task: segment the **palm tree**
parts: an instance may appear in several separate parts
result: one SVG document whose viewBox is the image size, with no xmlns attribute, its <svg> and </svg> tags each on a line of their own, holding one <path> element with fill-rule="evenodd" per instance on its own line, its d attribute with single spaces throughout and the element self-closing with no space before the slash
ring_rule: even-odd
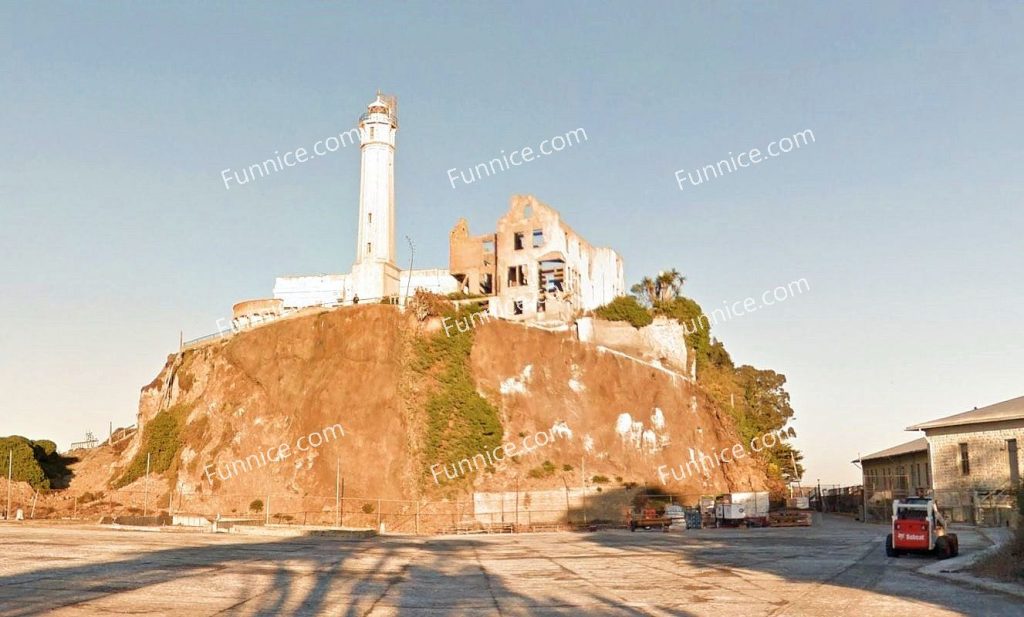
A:
<svg viewBox="0 0 1024 617">
<path fill-rule="evenodd" d="M 660 303 L 672 302 L 680 293 L 685 282 L 686 278 L 674 268 L 669 271 L 663 271 L 659 273 L 655 280 L 655 292 L 654 297 Z"/>
<path fill-rule="evenodd" d="M 649 306 L 653 304 L 656 299 L 656 282 L 649 277 L 644 277 L 640 282 L 632 286 L 630 292 L 639 299 L 641 303 Z"/>
</svg>

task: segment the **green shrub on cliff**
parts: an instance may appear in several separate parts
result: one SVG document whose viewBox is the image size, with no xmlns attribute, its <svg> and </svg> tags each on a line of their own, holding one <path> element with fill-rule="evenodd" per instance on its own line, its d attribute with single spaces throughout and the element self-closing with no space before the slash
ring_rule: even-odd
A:
<svg viewBox="0 0 1024 617">
<path fill-rule="evenodd" d="M 148 454 L 150 457 L 150 473 L 159 474 L 171 469 L 182 446 L 181 433 L 190 408 L 183 405 L 177 405 L 159 413 L 144 426 L 140 448 L 122 474 L 113 484 L 113 488 L 121 488 L 144 476 L 146 472 Z"/>
<path fill-rule="evenodd" d="M 638 328 L 651 324 L 653 319 L 649 311 L 639 304 L 633 296 L 619 296 L 609 303 L 594 310 L 594 315 L 599 318 L 614 321 L 625 321 Z"/>
<path fill-rule="evenodd" d="M 50 481 L 43 469 L 37 454 L 45 452 L 46 446 L 34 446 L 37 442 L 33 442 L 25 437 L 14 435 L 0 438 L 0 476 L 7 478 L 10 464 L 11 477 L 13 481 L 22 481 L 27 482 L 37 490 L 50 488 Z M 52 445 L 54 454 L 57 446 L 49 441 L 42 441 L 47 445 Z"/>
</svg>

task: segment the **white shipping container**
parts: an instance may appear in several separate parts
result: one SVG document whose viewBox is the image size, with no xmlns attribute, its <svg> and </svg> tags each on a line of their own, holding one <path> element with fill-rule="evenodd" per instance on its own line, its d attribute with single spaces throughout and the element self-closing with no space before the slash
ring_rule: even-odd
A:
<svg viewBox="0 0 1024 617">
<path fill-rule="evenodd" d="M 740 504 L 727 504 L 721 503 L 716 505 L 716 510 L 715 514 L 717 519 L 742 519 L 746 518 L 745 507 Z"/>
<path fill-rule="evenodd" d="M 769 492 L 742 492 L 742 493 L 730 493 L 716 509 L 716 517 L 729 519 L 742 518 L 767 517 L 769 510 Z M 718 510 L 723 511 L 720 515 Z"/>
</svg>

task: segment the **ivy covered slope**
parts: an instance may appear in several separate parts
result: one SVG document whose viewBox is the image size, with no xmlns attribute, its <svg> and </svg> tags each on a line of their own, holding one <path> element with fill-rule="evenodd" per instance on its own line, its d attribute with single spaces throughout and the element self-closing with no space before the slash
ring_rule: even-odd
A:
<svg viewBox="0 0 1024 617">
<path fill-rule="evenodd" d="M 474 315 L 482 310 L 476 304 L 456 310 L 454 306 L 440 298 L 432 298 L 427 294 L 418 293 L 414 303 L 428 314 L 439 316 L 452 327 L 413 340 L 414 358 L 411 368 L 426 382 L 429 393 L 425 406 L 426 431 L 424 438 L 425 477 L 430 477 L 429 464 L 436 461 L 454 461 L 469 459 L 481 452 L 491 451 L 502 443 L 503 429 L 497 408 L 478 394 L 469 364 L 474 334 Z"/>
<path fill-rule="evenodd" d="M 183 445 L 182 434 L 190 408 L 182 403 L 160 412 L 144 427 L 141 446 L 124 471 L 112 484 L 113 488 L 122 488 L 143 477 L 147 471 L 147 458 L 150 473 L 161 474 L 168 470 L 175 471 L 178 460 L 178 455 Z"/>
<path fill-rule="evenodd" d="M 786 378 L 783 374 L 746 365 L 736 366 L 722 343 L 712 337 L 710 322 L 698 303 L 680 293 L 686 278 L 674 269 L 642 280 L 631 288 L 632 295 L 620 297 L 594 311 L 595 316 L 613 321 L 626 321 L 639 328 L 650 323 L 655 316 L 664 316 L 678 321 L 685 328 L 687 345 L 694 353 L 698 383 L 719 408 L 730 413 L 741 436 L 747 441 L 770 432 L 782 430 L 791 437 L 796 437 L 795 429 L 786 426 L 794 414 L 785 386 Z M 758 453 L 771 478 L 783 482 L 798 481 L 803 475 L 802 454 L 788 443 L 782 442 Z"/>
</svg>

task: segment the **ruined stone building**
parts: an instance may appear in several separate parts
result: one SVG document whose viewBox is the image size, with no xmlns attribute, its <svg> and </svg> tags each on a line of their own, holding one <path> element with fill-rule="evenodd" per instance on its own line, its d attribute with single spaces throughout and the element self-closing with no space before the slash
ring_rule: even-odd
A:
<svg viewBox="0 0 1024 617">
<path fill-rule="evenodd" d="M 458 282 L 459 290 L 467 294 L 488 296 L 487 308 L 493 316 L 514 320 L 568 321 L 578 312 L 594 309 L 625 293 L 622 259 L 613 249 L 592 246 L 562 220 L 559 212 L 529 195 L 512 196 L 509 210 L 499 220 L 495 232 L 475 236 L 471 235 L 466 220 L 461 218 L 450 233 L 450 273 Z"/>
</svg>

